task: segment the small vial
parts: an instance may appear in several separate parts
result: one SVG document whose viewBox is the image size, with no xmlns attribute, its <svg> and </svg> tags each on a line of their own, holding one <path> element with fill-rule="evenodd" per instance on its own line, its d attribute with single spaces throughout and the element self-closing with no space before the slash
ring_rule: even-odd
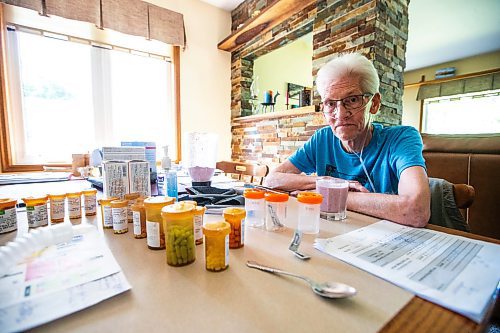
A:
<svg viewBox="0 0 500 333">
<path fill-rule="evenodd" d="M 298 230 L 305 234 L 315 234 L 319 233 L 320 206 L 323 199 L 323 197 L 321 194 L 314 192 L 309 192 L 300 192 L 297 197 L 298 205 Z"/>
<path fill-rule="evenodd" d="M 127 233 L 128 231 L 127 210 L 128 204 L 127 200 L 115 200 L 110 202 L 112 212 L 113 228 L 113 232 L 116 234 L 120 234 Z"/>
<path fill-rule="evenodd" d="M 48 225 L 48 220 L 47 203 L 48 197 L 44 196 L 42 197 L 30 197 L 21 199 L 25 202 L 28 220 L 28 226 L 31 228 Z"/>
<path fill-rule="evenodd" d="M 49 194 L 48 196 L 50 204 L 50 216 L 51 224 L 55 224 L 57 223 L 64 222 L 65 216 L 65 202 L 66 194 L 64 193 L 57 193 L 55 194 Z"/>
<path fill-rule="evenodd" d="M 81 200 L 82 192 L 70 192 L 66 194 L 68 205 L 69 218 L 72 219 L 76 219 L 81 218 Z"/>
<path fill-rule="evenodd" d="M 128 200 L 128 204 L 127 217 L 128 223 L 133 223 L 133 216 L 131 208 L 134 203 L 135 205 L 136 200 L 140 197 L 140 193 L 136 192 L 132 193 L 129 193 L 124 195 L 124 199 L 127 200 Z"/>
<path fill-rule="evenodd" d="M 254 189 L 245 189 L 243 195 L 245 198 L 245 204 L 246 216 L 245 221 L 248 226 L 259 228 L 263 227 L 265 222 L 265 192 L 260 190 Z"/>
<path fill-rule="evenodd" d="M 239 248 L 244 246 L 244 237 L 245 219 L 246 213 L 243 208 L 230 207 L 223 210 L 223 214 L 225 221 L 229 223 L 231 227 L 231 230 L 229 236 L 229 248 L 234 249 Z"/>
<path fill-rule="evenodd" d="M 203 233 L 205 237 L 205 254 L 206 270 L 216 272 L 227 269 L 229 265 L 229 236 L 231 229 L 230 223 L 220 221 L 222 222 L 207 223 L 203 228 Z"/>
<path fill-rule="evenodd" d="M 147 241 L 147 245 L 149 249 L 156 250 L 165 249 L 165 236 L 163 223 L 161 213 L 162 208 L 166 206 L 174 203 L 175 198 L 169 197 L 159 196 L 157 197 L 149 197 L 144 200 L 144 204 L 146 211 L 146 223 Z"/>
<path fill-rule="evenodd" d="M 112 212 L 110 204 L 111 201 L 117 200 L 120 198 L 116 197 L 111 197 L 107 198 L 104 198 L 99 200 L 99 204 L 101 205 L 101 212 L 102 224 L 104 229 L 109 229 L 113 228 Z"/>
<path fill-rule="evenodd" d="M 205 207 L 196 206 L 195 208 L 194 219 L 194 226 L 195 240 L 195 244 L 198 245 L 203 244 L 203 221 L 204 213 L 206 209 Z"/>
<path fill-rule="evenodd" d="M 92 216 L 96 215 L 96 208 L 97 204 L 96 200 L 97 190 L 93 188 L 89 189 L 87 189 L 82 191 L 84 199 L 85 216 Z"/>
<path fill-rule="evenodd" d="M 136 201 L 131 207 L 133 218 L 133 228 L 134 238 L 138 239 L 147 238 L 146 227 L 146 213 L 144 205 L 144 197 L 139 197 Z"/>
<path fill-rule="evenodd" d="M 289 197 L 289 195 L 285 193 L 267 192 L 265 194 L 266 208 L 266 230 L 271 231 L 281 231 L 286 229 L 284 223 L 286 219 L 287 215 L 287 204 Z"/>
<path fill-rule="evenodd" d="M 17 200 L 9 198 L 0 199 L 0 234 L 9 232 L 17 229 L 17 219 L 16 206 Z"/>
</svg>

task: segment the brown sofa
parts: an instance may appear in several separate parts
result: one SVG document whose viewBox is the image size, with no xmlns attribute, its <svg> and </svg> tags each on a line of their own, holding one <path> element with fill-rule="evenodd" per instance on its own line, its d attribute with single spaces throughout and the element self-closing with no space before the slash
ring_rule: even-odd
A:
<svg viewBox="0 0 500 333">
<path fill-rule="evenodd" d="M 473 233 L 500 239 L 500 134 L 470 135 L 438 135 L 422 134 L 424 146 L 423 151 L 429 177 L 443 178 L 452 183 L 462 183 L 472 185 L 475 190 L 475 201 L 466 213 L 467 220 Z"/>
</svg>

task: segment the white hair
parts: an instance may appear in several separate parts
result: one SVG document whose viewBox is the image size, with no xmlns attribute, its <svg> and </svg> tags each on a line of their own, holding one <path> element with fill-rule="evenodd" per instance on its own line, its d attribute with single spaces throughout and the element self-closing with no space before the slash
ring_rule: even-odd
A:
<svg viewBox="0 0 500 333">
<path fill-rule="evenodd" d="M 326 90 L 331 83 L 343 77 L 350 76 L 358 76 L 360 79 L 360 85 L 363 92 L 374 94 L 379 92 L 379 83 L 380 85 L 378 74 L 372 62 L 360 53 L 347 53 L 345 54 L 341 54 L 331 60 L 321 67 L 321 68 L 318 72 L 316 80 L 317 90 L 322 98 L 326 95 Z"/>
</svg>

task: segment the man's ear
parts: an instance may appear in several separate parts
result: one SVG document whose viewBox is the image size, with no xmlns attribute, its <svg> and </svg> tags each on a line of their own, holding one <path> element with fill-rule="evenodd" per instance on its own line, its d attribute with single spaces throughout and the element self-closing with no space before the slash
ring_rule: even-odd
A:
<svg viewBox="0 0 500 333">
<path fill-rule="evenodd" d="M 376 114 L 380 108 L 381 102 L 381 97 L 380 93 L 376 92 L 371 101 L 370 111 L 368 111 L 372 114 Z"/>
</svg>

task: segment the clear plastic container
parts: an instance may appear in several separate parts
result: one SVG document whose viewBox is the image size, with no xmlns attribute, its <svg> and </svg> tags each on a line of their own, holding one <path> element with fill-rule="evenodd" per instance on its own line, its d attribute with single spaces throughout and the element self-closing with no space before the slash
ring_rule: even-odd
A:
<svg viewBox="0 0 500 333">
<path fill-rule="evenodd" d="M 229 222 L 220 222 L 208 223 L 203 226 L 203 233 L 205 237 L 205 254 L 206 270 L 216 272 L 224 270 L 229 266 L 229 236 L 231 229 Z"/>
<path fill-rule="evenodd" d="M 166 244 L 166 252 L 167 264 L 171 266 L 182 266 L 187 265 L 195 261 L 196 255 L 194 233 L 194 223 L 193 219 L 195 211 L 195 206 L 188 203 L 180 202 L 163 207 L 161 213 L 163 220 Z"/>
<path fill-rule="evenodd" d="M 246 215 L 245 222 L 247 226 L 255 227 L 260 228 L 264 226 L 265 220 L 265 192 L 260 190 L 254 189 L 245 189 L 243 195 L 245 198 L 245 205 Z"/>
<path fill-rule="evenodd" d="M 9 232 L 13 231 L 17 229 L 17 216 L 16 207 L 17 199 L 5 198 L 0 200 L 0 234 Z"/>
<path fill-rule="evenodd" d="M 68 208 L 69 218 L 72 219 L 76 219 L 81 218 L 81 200 L 82 192 L 70 192 L 66 194 L 68 204 Z"/>
<path fill-rule="evenodd" d="M 298 207 L 298 230 L 305 234 L 315 234 L 319 233 L 320 206 L 323 199 L 322 195 L 318 193 L 314 192 L 309 192 L 301 192 L 297 195 Z"/>
<path fill-rule="evenodd" d="M 64 221 L 65 217 L 65 204 L 66 194 L 64 193 L 54 193 L 52 194 L 48 194 L 48 196 L 50 204 L 50 216 L 51 224 L 54 224 L 59 223 Z"/>
<path fill-rule="evenodd" d="M 244 246 L 244 233 L 245 223 L 244 225 L 246 213 L 243 208 L 230 207 L 223 210 L 223 214 L 225 221 L 229 223 L 231 227 L 231 231 L 229 235 L 229 248 L 234 249 L 239 248 Z"/>
<path fill-rule="evenodd" d="M 133 223 L 133 214 L 131 209 L 132 205 L 134 205 L 136 201 L 140 196 L 140 193 L 136 192 L 132 193 L 129 193 L 124 195 L 124 199 L 128 201 L 127 218 L 127 219 L 129 223 Z"/>
<path fill-rule="evenodd" d="M 123 234 L 128 232 L 128 223 L 127 218 L 128 204 L 128 200 L 115 200 L 110 202 L 110 206 L 112 211 L 113 231 L 116 234 Z"/>
<path fill-rule="evenodd" d="M 99 200 L 99 204 L 101 205 L 101 212 L 102 224 L 104 229 L 109 229 L 113 228 L 112 210 L 111 209 L 110 202 L 119 199 L 118 197 L 109 197 L 107 198 L 103 198 Z"/>
<path fill-rule="evenodd" d="M 174 203 L 175 199 L 170 197 L 159 196 L 157 197 L 149 197 L 144 200 L 144 204 L 146 212 L 146 223 L 147 241 L 147 245 L 149 249 L 156 250 L 165 249 L 165 239 L 164 228 L 161 213 L 162 208 L 166 206 Z"/>
<path fill-rule="evenodd" d="M 31 228 L 48 225 L 48 217 L 47 204 L 48 196 L 43 196 L 41 197 L 29 197 L 21 199 L 25 202 L 28 220 L 28 226 Z"/>
<path fill-rule="evenodd" d="M 284 193 L 270 192 L 265 193 L 266 208 L 266 230 L 271 231 L 281 231 L 287 228 L 285 226 L 285 221 L 287 217 L 287 207 L 289 195 Z"/>
<path fill-rule="evenodd" d="M 147 235 L 146 230 L 146 213 L 144 203 L 144 198 L 142 197 L 137 198 L 135 204 L 131 205 L 131 209 L 133 216 L 133 228 L 134 238 L 139 239 L 146 238 Z"/>
<path fill-rule="evenodd" d="M 217 155 L 217 135 L 214 133 L 206 133 L 192 132 L 187 135 L 188 150 L 187 163 L 188 171 L 193 182 L 206 182 L 210 181 L 215 171 Z"/>
<path fill-rule="evenodd" d="M 90 189 L 86 189 L 82 191 L 83 196 L 84 200 L 84 204 L 85 216 L 92 216 L 96 215 L 97 209 L 96 210 L 97 203 L 96 199 L 97 193 L 97 189 L 91 188 Z"/>
</svg>

